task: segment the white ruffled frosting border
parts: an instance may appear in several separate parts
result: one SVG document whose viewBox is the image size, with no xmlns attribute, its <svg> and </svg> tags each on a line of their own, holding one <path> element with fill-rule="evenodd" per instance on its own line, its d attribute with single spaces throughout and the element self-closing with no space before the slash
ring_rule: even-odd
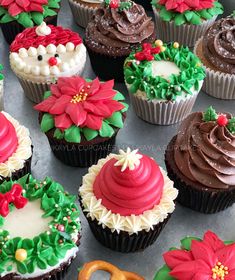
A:
<svg viewBox="0 0 235 280">
<path fill-rule="evenodd" d="M 19 122 L 7 113 L 3 111 L 2 112 L 7 119 L 11 122 L 15 129 L 18 140 L 18 146 L 15 152 L 12 156 L 10 156 L 6 162 L 2 163 L 0 163 L 0 179 L 5 179 L 3 178 L 11 177 L 14 172 L 23 168 L 26 160 L 28 160 L 32 155 L 32 147 L 31 149 L 32 144 L 29 132 L 29 130 L 25 127 L 19 124 Z"/>
<path fill-rule="evenodd" d="M 120 214 L 115 214 L 110 211 L 102 205 L 102 199 L 97 200 L 97 199 L 93 192 L 93 184 L 97 176 L 104 164 L 112 158 L 117 156 L 114 154 L 110 154 L 107 158 L 99 160 L 97 164 L 90 167 L 87 174 L 83 177 L 83 181 L 82 185 L 79 190 L 83 207 L 84 207 L 84 213 L 93 220 L 97 220 L 98 224 L 102 225 L 103 228 L 108 227 L 112 232 L 117 231 L 117 232 L 124 231 L 128 232 L 130 235 L 138 232 L 144 230 L 148 232 L 150 230 L 159 223 L 164 221 L 168 216 L 168 215 L 174 211 L 175 207 L 174 201 L 178 194 L 178 190 L 173 187 L 173 183 L 168 177 L 166 172 L 161 168 L 162 173 L 164 178 L 164 187 L 162 197 L 159 204 L 154 207 L 153 209 L 145 211 L 142 215 L 121 216 Z"/>
</svg>

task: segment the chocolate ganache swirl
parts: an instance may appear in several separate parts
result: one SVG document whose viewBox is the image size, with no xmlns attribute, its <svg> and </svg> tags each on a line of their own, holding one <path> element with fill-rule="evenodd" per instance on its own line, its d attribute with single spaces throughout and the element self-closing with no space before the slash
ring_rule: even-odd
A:
<svg viewBox="0 0 235 280">
<path fill-rule="evenodd" d="M 105 46 L 111 49 L 116 48 L 125 48 L 129 49 L 134 44 L 138 45 L 145 40 L 154 34 L 154 24 L 151 18 L 147 16 L 143 7 L 133 2 L 132 6 L 128 9 L 125 9 L 121 11 L 119 9 L 115 9 L 108 7 L 103 6 L 97 10 L 93 19 L 89 24 L 86 30 L 86 41 L 89 41 L 95 45 Z"/>
<path fill-rule="evenodd" d="M 203 114 L 199 112 L 192 114 L 184 120 L 177 135 L 175 144 L 174 155 L 174 159 L 177 166 L 182 173 L 183 174 L 192 181 L 198 182 L 207 187 L 218 189 L 226 189 L 232 186 L 235 186 L 235 135 L 231 134 L 227 128 L 220 126 L 215 122 L 211 121 L 207 122 L 203 121 Z M 230 119 L 231 115 L 227 114 L 227 118 Z"/>
<path fill-rule="evenodd" d="M 231 17 L 227 17 L 216 22 L 208 29 L 204 36 L 203 41 L 203 52 L 207 60 L 217 69 L 222 72 L 231 74 L 235 74 L 235 18 Z"/>
</svg>

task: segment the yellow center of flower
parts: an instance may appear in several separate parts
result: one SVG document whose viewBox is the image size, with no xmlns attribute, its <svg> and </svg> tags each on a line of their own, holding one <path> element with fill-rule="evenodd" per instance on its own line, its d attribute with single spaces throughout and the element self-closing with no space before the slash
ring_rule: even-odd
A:
<svg viewBox="0 0 235 280">
<path fill-rule="evenodd" d="M 219 278 L 221 280 L 225 280 L 225 276 L 228 275 L 229 271 L 228 273 L 228 267 L 227 267 L 223 265 L 222 264 L 221 262 L 217 262 L 217 263 L 213 269 L 212 267 L 212 279 L 215 279 Z"/>
<path fill-rule="evenodd" d="M 70 102 L 75 104 L 81 102 L 85 101 L 87 99 L 88 93 L 87 94 L 83 88 L 80 92 L 73 96 Z"/>
</svg>

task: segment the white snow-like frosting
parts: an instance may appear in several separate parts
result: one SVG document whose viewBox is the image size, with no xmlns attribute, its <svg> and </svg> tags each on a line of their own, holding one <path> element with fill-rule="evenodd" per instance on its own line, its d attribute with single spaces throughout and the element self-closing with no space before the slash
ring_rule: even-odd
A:
<svg viewBox="0 0 235 280">
<path fill-rule="evenodd" d="M 115 166 L 122 166 L 121 169 L 122 172 L 126 170 L 128 167 L 130 170 L 134 170 L 136 166 L 137 167 L 138 167 L 140 163 L 140 158 L 141 160 L 142 156 L 141 154 L 138 154 L 138 149 L 131 151 L 132 150 L 128 147 L 126 152 L 122 150 L 120 150 L 118 155 L 116 155 L 117 163 L 116 161 Z"/>
<path fill-rule="evenodd" d="M 3 97 L 3 80 L 0 80 L 0 111 L 3 110 L 4 106 Z"/>
<path fill-rule="evenodd" d="M 42 22 L 36 29 L 35 31 L 38 36 L 46 36 L 50 34 L 51 34 L 51 28 L 48 26 L 47 25 L 45 22 Z"/>
<path fill-rule="evenodd" d="M 65 45 L 58 45 L 57 48 L 54 44 L 50 44 L 45 47 L 41 45 L 37 48 L 31 47 L 28 49 L 22 48 L 17 52 L 10 52 L 10 63 L 12 69 L 18 77 L 35 82 L 54 82 L 59 77 L 63 77 L 77 75 L 81 74 L 84 68 L 86 60 L 86 49 L 83 43 L 76 46 L 71 42 L 69 42 Z M 51 66 L 48 62 L 50 58 L 55 56 L 56 54 L 58 55 L 56 58 L 58 64 Z M 42 59 L 38 60 L 39 54 Z"/>
<path fill-rule="evenodd" d="M 116 231 L 118 232 L 123 231 L 127 232 L 131 235 L 140 231 L 144 230 L 148 232 L 150 230 L 159 223 L 164 221 L 168 216 L 168 215 L 174 211 L 175 207 L 174 201 L 178 195 L 178 191 L 173 187 L 173 183 L 168 177 L 165 171 L 161 168 L 160 168 L 164 178 L 164 185 L 162 197 L 158 205 L 154 206 L 154 208 L 146 211 L 140 215 L 122 216 L 119 214 L 115 214 L 102 205 L 102 199 L 97 199 L 93 191 L 93 185 L 96 178 L 101 169 L 106 162 L 113 158 L 116 158 L 117 155 L 111 153 L 107 158 L 99 160 L 97 164 L 90 167 L 87 174 L 83 177 L 83 181 L 82 185 L 79 190 L 85 214 L 93 220 L 97 220 L 98 224 L 102 225 L 103 228 L 108 227 L 112 232 Z"/>
<path fill-rule="evenodd" d="M 0 179 L 4 178 L 11 177 L 14 172 L 23 168 L 26 160 L 28 160 L 32 155 L 32 149 L 31 147 L 32 143 L 30 137 L 29 130 L 25 127 L 19 124 L 19 122 L 12 117 L 7 113 L 6 112 L 2 112 L 7 119 L 11 122 L 15 129 L 18 140 L 18 146 L 15 152 L 10 156 L 6 162 L 2 163 L 0 163 Z"/>
</svg>

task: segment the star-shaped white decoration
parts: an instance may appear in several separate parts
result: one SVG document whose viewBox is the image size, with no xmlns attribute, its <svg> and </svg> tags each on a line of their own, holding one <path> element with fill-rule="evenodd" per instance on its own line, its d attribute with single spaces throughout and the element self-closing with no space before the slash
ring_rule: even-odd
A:
<svg viewBox="0 0 235 280">
<path fill-rule="evenodd" d="M 138 149 L 131 151 L 132 150 L 128 147 L 126 152 L 122 150 L 119 150 L 119 155 L 116 156 L 117 162 L 113 165 L 118 166 L 122 166 L 121 171 L 122 172 L 126 170 L 128 167 L 130 170 L 134 170 L 137 166 L 138 167 L 140 163 L 140 159 L 142 158 L 142 155 L 138 154 Z"/>
</svg>

